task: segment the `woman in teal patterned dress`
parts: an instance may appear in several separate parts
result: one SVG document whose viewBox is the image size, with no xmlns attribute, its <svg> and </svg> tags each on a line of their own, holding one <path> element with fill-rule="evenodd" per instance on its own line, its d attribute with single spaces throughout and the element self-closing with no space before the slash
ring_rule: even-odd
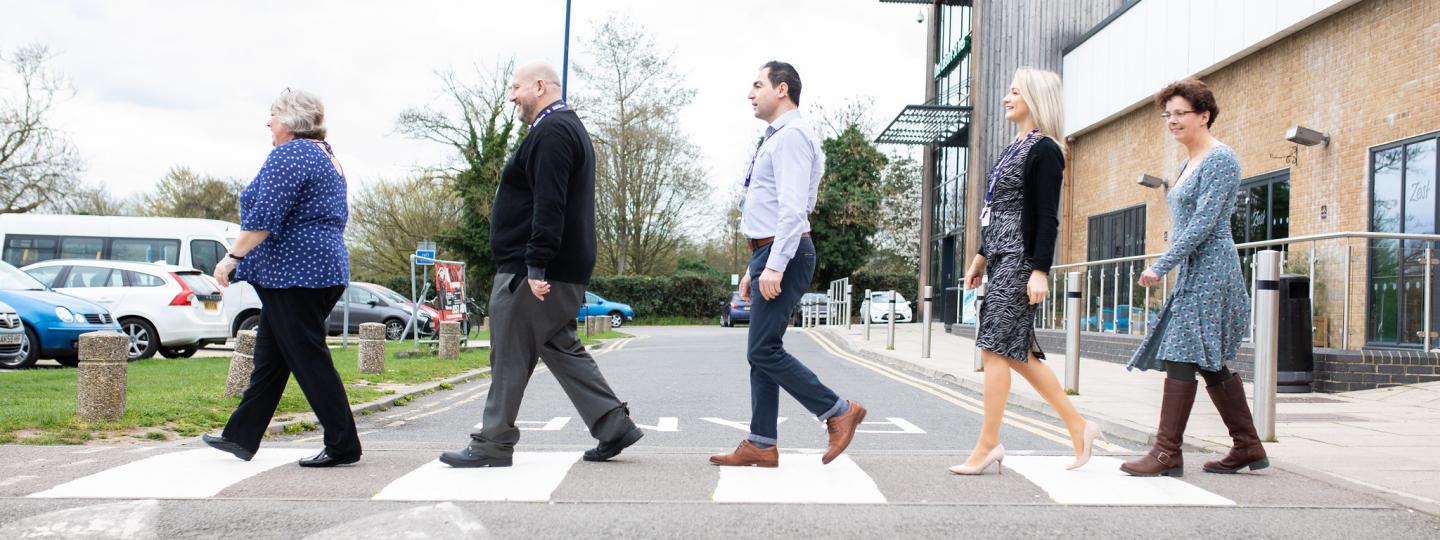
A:
<svg viewBox="0 0 1440 540">
<path fill-rule="evenodd" d="M 1265 451 L 1257 436 L 1240 377 L 1230 371 L 1226 364 L 1234 361 L 1248 326 L 1250 305 L 1230 227 L 1240 176 L 1240 165 L 1234 151 L 1209 133 L 1219 111 L 1213 95 L 1203 82 L 1193 78 L 1176 82 L 1162 89 L 1154 99 L 1171 134 L 1189 153 L 1167 197 L 1172 217 L 1172 245 L 1140 278 L 1141 286 L 1154 287 L 1172 268 L 1177 270 L 1176 286 L 1161 310 L 1158 322 L 1129 362 L 1129 369 L 1166 370 L 1160 422 L 1154 446 L 1146 456 L 1123 464 L 1121 470 L 1136 476 L 1183 476 L 1184 468 L 1180 445 L 1198 388 L 1197 373 L 1205 379 L 1208 393 L 1235 441 L 1225 458 L 1203 464 L 1206 472 L 1233 473 L 1248 467 L 1253 470 L 1269 466 Z"/>
</svg>

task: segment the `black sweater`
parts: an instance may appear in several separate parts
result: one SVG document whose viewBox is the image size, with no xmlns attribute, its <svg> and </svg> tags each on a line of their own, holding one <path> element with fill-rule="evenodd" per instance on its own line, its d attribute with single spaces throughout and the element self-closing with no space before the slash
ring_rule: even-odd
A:
<svg viewBox="0 0 1440 540">
<path fill-rule="evenodd" d="M 1023 195 L 1024 205 L 1021 227 L 1026 257 L 1032 261 L 1032 268 L 1048 273 L 1053 263 L 1055 246 L 1058 235 L 1058 213 L 1064 169 L 1064 157 L 1058 144 L 1052 138 L 1044 137 L 1033 145 L 1025 159 L 1023 173 L 1024 191 Z"/>
<path fill-rule="evenodd" d="M 491 248 L 498 272 L 528 275 L 531 279 L 543 279 L 584 285 L 589 283 L 596 257 L 594 192 L 596 160 L 590 137 L 577 114 L 569 109 L 552 112 L 530 131 L 503 169 L 491 216 Z"/>
</svg>

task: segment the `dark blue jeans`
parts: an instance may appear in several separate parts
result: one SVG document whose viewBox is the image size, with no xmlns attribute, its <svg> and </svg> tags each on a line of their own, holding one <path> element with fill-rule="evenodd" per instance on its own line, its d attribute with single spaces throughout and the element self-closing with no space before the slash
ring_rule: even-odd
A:
<svg viewBox="0 0 1440 540">
<path fill-rule="evenodd" d="M 760 292 L 759 277 L 764 270 L 772 246 L 766 246 L 753 252 L 748 269 L 750 275 L 751 317 L 748 333 L 748 357 L 752 390 L 752 413 L 749 441 L 777 445 L 777 423 L 779 388 L 783 388 L 807 409 L 823 421 L 839 411 L 844 403 L 836 393 L 821 383 L 816 375 L 796 358 L 784 350 L 782 341 L 793 310 L 809 286 L 815 270 L 816 256 L 814 245 L 809 238 L 802 238 L 798 248 L 782 277 L 780 296 L 767 301 Z"/>
</svg>

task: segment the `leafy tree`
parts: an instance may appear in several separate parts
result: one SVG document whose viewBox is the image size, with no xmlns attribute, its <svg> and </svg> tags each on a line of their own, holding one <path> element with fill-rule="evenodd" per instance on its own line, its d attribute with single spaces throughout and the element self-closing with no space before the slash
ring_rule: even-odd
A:
<svg viewBox="0 0 1440 540">
<path fill-rule="evenodd" d="M 892 157 L 884 171 L 881 189 L 885 202 L 880 206 L 878 229 L 872 240 L 875 250 L 866 266 L 872 270 L 902 273 L 918 271 L 920 251 L 919 239 L 921 212 L 921 179 L 919 163 L 911 157 Z"/>
<path fill-rule="evenodd" d="M 354 274 L 369 280 L 410 275 L 409 255 L 415 248 L 418 241 L 436 238 L 459 227 L 462 204 L 460 198 L 454 196 L 453 182 L 445 178 L 430 176 L 418 176 L 399 180 L 374 182 L 363 186 L 354 194 L 350 209 L 350 220 L 346 233 Z"/>
<path fill-rule="evenodd" d="M 50 114 L 58 96 L 73 91 L 67 82 L 47 69 L 46 64 L 52 57 L 44 45 L 29 45 L 18 48 L 11 56 L 0 54 L 0 62 L 11 65 L 19 81 L 19 91 L 0 93 L 0 213 L 24 213 L 64 200 L 79 187 L 78 176 L 83 167 L 77 151 L 63 134 L 49 124 Z"/>
<path fill-rule="evenodd" d="M 826 166 L 814 212 L 810 216 L 812 240 L 818 252 L 816 274 L 811 286 L 823 289 L 833 280 L 849 276 L 865 264 L 873 249 L 871 239 L 878 229 L 880 222 L 880 209 L 884 195 L 882 189 L 882 174 L 888 159 L 873 146 L 857 124 L 849 123 L 838 133 L 822 141 Z"/>
<path fill-rule="evenodd" d="M 239 222 L 239 194 L 245 187 L 244 182 L 234 178 L 220 178 L 199 174 L 184 166 L 175 166 L 148 192 L 141 196 L 137 213 L 144 216 L 177 217 L 213 219 L 234 222 Z"/>
</svg>

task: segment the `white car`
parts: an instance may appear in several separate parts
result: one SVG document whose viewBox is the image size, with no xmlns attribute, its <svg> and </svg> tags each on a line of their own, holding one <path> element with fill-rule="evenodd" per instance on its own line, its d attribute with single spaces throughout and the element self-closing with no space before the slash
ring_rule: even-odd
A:
<svg viewBox="0 0 1440 540">
<path fill-rule="evenodd" d="M 130 339 L 129 360 L 153 357 L 157 352 L 168 358 L 191 357 L 201 347 L 213 343 L 224 343 L 230 335 L 220 289 L 212 278 L 193 268 L 169 264 L 80 259 L 56 259 L 25 266 L 23 270 L 57 292 L 92 301 L 108 309 Z"/>
<path fill-rule="evenodd" d="M 899 292 L 893 291 L 872 291 L 870 298 L 863 300 L 860 309 L 861 316 L 867 316 L 872 323 L 888 322 L 890 315 L 890 300 L 893 295 L 895 302 L 895 322 L 910 322 L 913 316 L 910 304 L 903 297 Z"/>
</svg>

